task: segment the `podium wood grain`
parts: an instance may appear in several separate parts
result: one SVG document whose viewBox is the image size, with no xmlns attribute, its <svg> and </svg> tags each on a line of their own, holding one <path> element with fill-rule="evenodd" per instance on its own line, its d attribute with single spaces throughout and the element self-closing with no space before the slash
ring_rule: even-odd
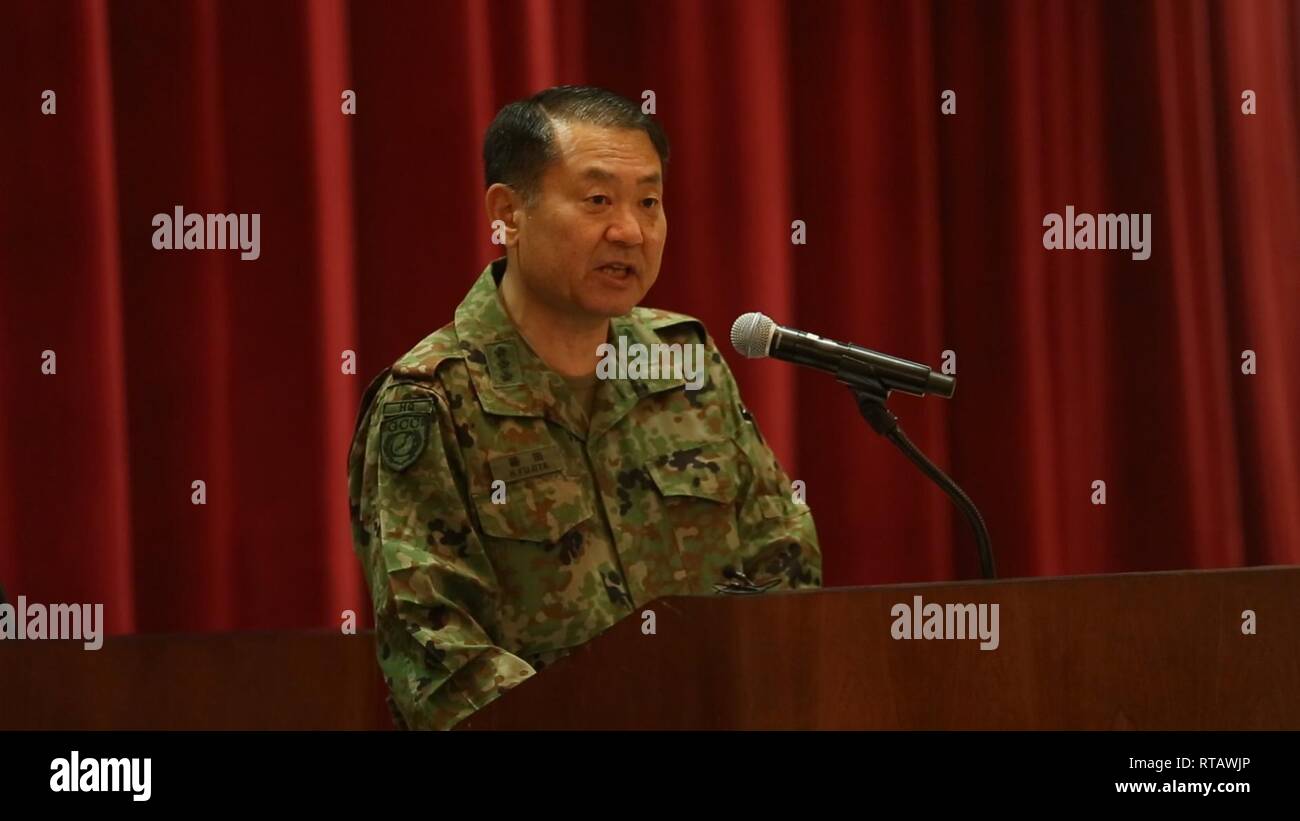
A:
<svg viewBox="0 0 1300 821">
<path fill-rule="evenodd" d="M 640 619 L 628 619 L 462 723 L 462 729 L 558 728 L 979 729 L 1300 729 L 1300 567 L 1215 570 L 838 589 L 751 597 L 674 598 L 655 601 L 656 635 L 642 635 Z M 925 603 L 999 603 L 1000 647 L 986 652 L 970 640 L 896 640 L 891 637 L 892 607 L 919 594 Z M 1242 635 L 1242 611 L 1256 612 L 1256 635 Z"/>
</svg>

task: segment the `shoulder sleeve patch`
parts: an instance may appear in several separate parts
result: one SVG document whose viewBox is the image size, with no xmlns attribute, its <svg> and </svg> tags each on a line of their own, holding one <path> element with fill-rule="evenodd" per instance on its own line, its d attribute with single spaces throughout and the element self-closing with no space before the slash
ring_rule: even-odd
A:
<svg viewBox="0 0 1300 821">
<path fill-rule="evenodd" d="M 434 400 L 405 400 L 385 402 L 382 407 L 382 419 L 380 423 L 380 454 L 383 464 L 391 471 L 400 472 L 416 462 L 423 453 L 429 442 L 430 430 L 434 407 Z"/>
</svg>

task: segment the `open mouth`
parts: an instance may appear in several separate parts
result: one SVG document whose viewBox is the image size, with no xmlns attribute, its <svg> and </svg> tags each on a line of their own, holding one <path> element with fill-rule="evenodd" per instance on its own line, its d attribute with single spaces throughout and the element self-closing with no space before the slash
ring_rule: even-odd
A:
<svg viewBox="0 0 1300 821">
<path fill-rule="evenodd" d="M 622 278 L 635 275 L 636 271 L 635 266 L 618 263 L 611 263 L 600 266 L 595 270 L 618 278 Z"/>
</svg>

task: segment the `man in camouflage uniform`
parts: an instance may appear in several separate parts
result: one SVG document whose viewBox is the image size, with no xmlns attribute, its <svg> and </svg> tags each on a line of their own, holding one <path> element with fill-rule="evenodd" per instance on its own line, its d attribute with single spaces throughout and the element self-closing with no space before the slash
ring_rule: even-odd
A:
<svg viewBox="0 0 1300 821">
<path fill-rule="evenodd" d="M 667 222 L 659 203 L 668 144 L 657 124 L 626 99 L 598 89 L 561 87 L 503 108 L 485 139 L 488 217 L 505 225 L 507 255 L 485 268 L 447 326 L 433 333 L 376 379 L 365 394 L 349 459 L 349 488 L 355 543 L 374 601 L 379 658 L 399 725 L 415 728 L 448 728 L 564 654 L 660 596 L 819 587 L 820 554 L 810 511 L 794 500 L 790 483 L 741 402 L 733 376 L 700 322 L 686 315 L 635 307 L 658 273 Z M 682 375 L 595 380 L 597 343 L 701 344 L 706 378 L 692 390 Z"/>
</svg>

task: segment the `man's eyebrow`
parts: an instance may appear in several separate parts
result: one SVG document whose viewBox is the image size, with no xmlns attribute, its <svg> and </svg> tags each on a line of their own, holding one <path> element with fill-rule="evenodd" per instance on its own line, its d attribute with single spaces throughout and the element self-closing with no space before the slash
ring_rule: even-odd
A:
<svg viewBox="0 0 1300 821">
<path fill-rule="evenodd" d="M 588 167 L 582 174 L 582 178 L 592 179 L 604 182 L 615 181 L 616 175 L 605 169 L 597 167 Z M 662 176 L 660 172 L 656 172 L 644 176 L 637 180 L 637 185 L 646 184 L 660 184 L 662 181 Z"/>
</svg>

